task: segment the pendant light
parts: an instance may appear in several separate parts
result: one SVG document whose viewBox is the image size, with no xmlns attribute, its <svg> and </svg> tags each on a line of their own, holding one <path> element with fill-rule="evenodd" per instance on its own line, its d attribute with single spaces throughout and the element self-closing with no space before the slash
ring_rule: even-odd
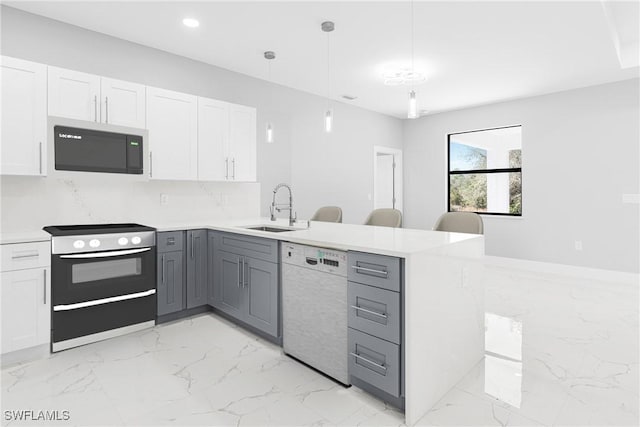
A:
<svg viewBox="0 0 640 427">
<path fill-rule="evenodd" d="M 324 128 L 326 133 L 331 133 L 333 126 L 333 112 L 330 106 L 330 42 L 329 33 L 335 30 L 335 24 L 331 21 L 326 21 L 321 24 L 322 31 L 327 33 L 327 100 L 327 107 L 324 116 Z"/>
<path fill-rule="evenodd" d="M 418 117 L 418 110 L 416 94 L 414 89 L 414 85 L 412 80 L 411 87 L 411 91 L 409 92 L 408 105 L 408 113 L 407 117 L 410 119 L 414 119 Z M 411 32 L 411 74 L 415 77 L 414 60 L 414 2 L 415 1 L 411 0 L 410 4 L 411 8 L 411 20 L 410 24 Z"/>
<path fill-rule="evenodd" d="M 268 62 L 268 80 L 271 84 L 271 62 L 275 57 L 275 52 L 271 51 L 264 51 L 264 57 Z M 271 121 L 267 121 L 266 128 L 266 143 L 274 143 L 274 136 L 273 125 Z"/>
</svg>

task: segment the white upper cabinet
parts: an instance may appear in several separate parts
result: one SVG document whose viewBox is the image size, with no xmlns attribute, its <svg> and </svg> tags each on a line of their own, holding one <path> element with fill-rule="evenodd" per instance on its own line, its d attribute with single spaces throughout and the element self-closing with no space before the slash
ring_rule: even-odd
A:
<svg viewBox="0 0 640 427">
<path fill-rule="evenodd" d="M 198 98 L 198 180 L 246 181 L 256 181 L 256 112 L 255 108 L 220 101 L 206 98 Z"/>
<path fill-rule="evenodd" d="M 229 156 L 232 160 L 231 169 L 231 175 L 233 180 L 238 181 L 256 181 L 257 176 L 256 169 L 256 108 L 232 104 L 230 105 L 230 133 Z"/>
<path fill-rule="evenodd" d="M 229 120 L 230 104 L 222 101 L 199 97 L 198 100 L 198 180 L 222 181 L 229 178 L 229 159 L 228 155 L 229 133 Z"/>
<path fill-rule="evenodd" d="M 139 84 L 102 77 L 95 75 L 54 67 L 48 67 L 48 86 L 49 100 L 48 107 L 49 115 L 54 116 L 140 128 L 145 128 L 145 86 Z"/>
<path fill-rule="evenodd" d="M 145 86 L 139 84 L 102 77 L 101 82 L 101 94 L 102 98 L 101 111 L 101 121 L 105 123 L 138 128 L 145 128 L 146 121 L 145 112 Z"/>
<path fill-rule="evenodd" d="M 150 178 L 155 179 L 180 180 L 198 180 L 198 105 L 196 96 L 157 88 L 147 87 L 146 95 L 147 119 L 147 125 L 149 134 Z"/>
<path fill-rule="evenodd" d="M 47 69 L 46 65 L 3 56 L 2 60 L 1 97 L 2 109 L 1 138 L 1 156 L 0 173 L 10 175 L 46 175 L 46 154 L 47 98 L 46 83 Z"/>
<path fill-rule="evenodd" d="M 48 102 L 48 109 L 49 115 L 96 122 L 100 121 L 100 77 L 95 75 L 54 67 L 48 67 L 48 91 L 49 95 Z"/>
</svg>

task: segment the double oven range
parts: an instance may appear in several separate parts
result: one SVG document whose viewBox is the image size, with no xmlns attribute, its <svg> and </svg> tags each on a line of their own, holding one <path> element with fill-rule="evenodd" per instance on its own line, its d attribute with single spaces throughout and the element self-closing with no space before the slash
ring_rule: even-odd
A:
<svg viewBox="0 0 640 427">
<path fill-rule="evenodd" d="M 50 226 L 43 228 L 52 235 L 51 291 L 52 299 L 52 328 L 51 339 L 53 352 L 59 351 L 150 327 L 155 324 L 156 310 L 156 249 L 155 229 L 137 224 L 104 224 L 94 225 Z"/>
</svg>

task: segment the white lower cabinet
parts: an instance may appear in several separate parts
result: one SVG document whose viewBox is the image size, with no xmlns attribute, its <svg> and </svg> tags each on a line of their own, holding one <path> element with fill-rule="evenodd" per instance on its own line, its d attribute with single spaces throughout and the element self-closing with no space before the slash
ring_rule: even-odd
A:
<svg viewBox="0 0 640 427">
<path fill-rule="evenodd" d="M 50 289 L 49 242 L 1 245 L 2 259 L 14 259 L 14 264 L 3 263 L 3 268 L 25 268 L 0 272 L 0 300 L 2 325 L 1 330 L 2 335 L 0 352 L 4 354 L 40 345 L 49 343 L 51 330 L 50 325 Z"/>
<path fill-rule="evenodd" d="M 149 176 L 153 179 L 178 180 L 198 180 L 198 110 L 197 97 L 192 95 L 157 88 L 147 87 L 146 93 L 147 121 L 149 136 Z"/>
<path fill-rule="evenodd" d="M 1 133 L 0 173 L 7 175 L 46 175 L 46 137 L 47 115 L 47 69 L 46 65 L 3 56 L 2 60 L 1 85 L 1 102 L 2 106 Z"/>
</svg>

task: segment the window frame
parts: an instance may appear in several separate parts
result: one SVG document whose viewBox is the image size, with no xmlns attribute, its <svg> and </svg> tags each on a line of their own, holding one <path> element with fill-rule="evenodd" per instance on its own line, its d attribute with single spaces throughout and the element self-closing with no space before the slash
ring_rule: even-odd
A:
<svg viewBox="0 0 640 427">
<path fill-rule="evenodd" d="M 483 174 L 487 175 L 495 173 L 510 173 L 515 172 L 520 173 L 521 185 L 521 206 L 520 213 L 485 212 L 483 211 L 465 211 L 468 212 L 473 212 L 480 215 L 487 215 L 503 217 L 510 217 L 521 218 L 523 210 L 522 190 L 523 186 L 522 171 L 522 164 L 516 168 L 507 168 L 477 169 L 461 171 L 451 171 L 451 137 L 457 135 L 510 128 L 518 127 L 523 128 L 521 123 L 516 125 L 511 125 L 457 132 L 447 133 L 447 212 L 459 212 L 451 210 L 451 175 L 462 175 Z M 522 151 L 522 140 L 520 149 Z M 522 136 L 522 128 L 521 133 Z"/>
</svg>

